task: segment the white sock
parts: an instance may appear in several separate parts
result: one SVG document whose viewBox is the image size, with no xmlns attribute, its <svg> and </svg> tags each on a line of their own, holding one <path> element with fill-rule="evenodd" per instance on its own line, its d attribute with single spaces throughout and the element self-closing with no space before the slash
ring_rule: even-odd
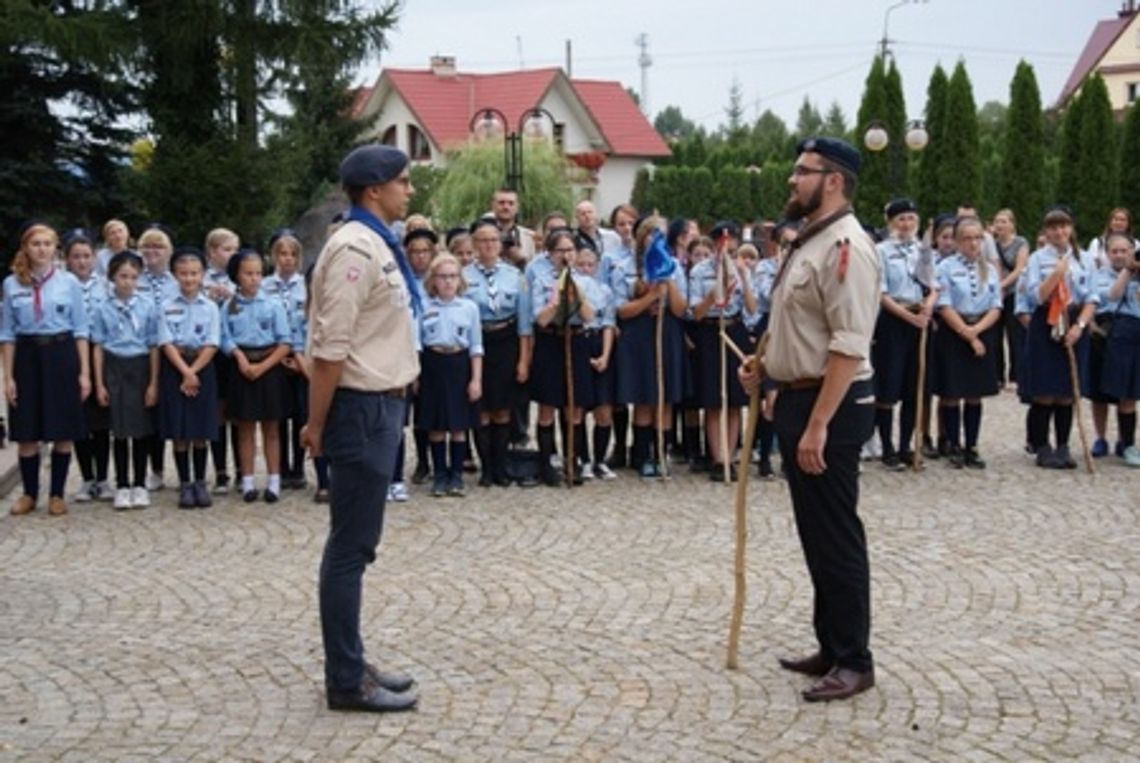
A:
<svg viewBox="0 0 1140 763">
<path fill-rule="evenodd" d="M 274 494 L 280 494 L 281 490 L 280 483 L 281 485 L 281 479 L 280 474 L 270 474 L 268 477 L 267 489 Z"/>
<path fill-rule="evenodd" d="M 255 483 L 253 475 L 243 475 L 242 480 L 242 489 L 243 493 L 250 492 L 255 490 Z"/>
</svg>

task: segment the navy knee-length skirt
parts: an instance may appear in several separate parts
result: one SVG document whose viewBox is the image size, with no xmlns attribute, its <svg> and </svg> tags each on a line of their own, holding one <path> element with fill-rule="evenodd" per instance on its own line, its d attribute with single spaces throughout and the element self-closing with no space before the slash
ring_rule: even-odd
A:
<svg viewBox="0 0 1140 763">
<path fill-rule="evenodd" d="M 1101 391 L 1115 400 L 1140 400 L 1140 318 L 1122 314 L 1115 319 L 1107 340 L 1104 366 L 1102 372 Z"/>
<path fill-rule="evenodd" d="M 9 406 L 9 438 L 17 442 L 67 442 L 85 437 L 87 432 L 83 403 L 80 397 L 79 381 L 80 365 L 76 340 L 69 331 L 49 336 L 22 335 L 16 338 L 13 362 L 17 396 L 17 404 Z"/>
<path fill-rule="evenodd" d="M 445 432 L 458 432 L 477 427 L 479 410 L 478 402 L 473 403 L 468 400 L 467 388 L 471 378 L 471 359 L 467 351 L 444 354 L 425 348 L 421 355 L 420 387 L 415 408 L 415 427 L 426 431 Z"/>
</svg>

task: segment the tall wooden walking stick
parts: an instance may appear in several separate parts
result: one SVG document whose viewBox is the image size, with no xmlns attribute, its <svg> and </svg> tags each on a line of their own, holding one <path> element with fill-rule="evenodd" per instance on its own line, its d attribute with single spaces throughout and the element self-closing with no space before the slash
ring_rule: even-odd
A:
<svg viewBox="0 0 1140 763">
<path fill-rule="evenodd" d="M 731 472 L 728 436 L 728 407 L 727 356 L 725 313 L 728 300 L 725 281 L 727 265 L 725 261 L 729 240 L 726 232 L 721 238 L 716 277 L 716 302 L 718 309 L 720 381 L 720 394 L 721 398 L 719 432 L 723 480 L 728 485 L 731 481 Z M 748 447 L 749 440 L 745 440 L 746 447 Z"/>
<path fill-rule="evenodd" d="M 739 472 L 735 498 L 735 517 L 736 537 L 734 563 L 734 602 L 731 616 L 728 649 L 726 663 L 727 668 L 735 670 L 738 666 L 737 658 L 746 594 L 746 574 L 745 557 L 747 538 L 747 492 L 749 472 L 747 459 L 749 455 L 748 448 L 742 448 L 740 452 Z M 756 388 L 750 393 L 749 410 L 744 443 L 751 443 L 755 436 L 760 410 L 761 392 L 759 382 Z M 766 332 L 759 341 L 754 358 L 762 357 L 768 341 L 768 336 Z M 747 367 L 751 361 L 746 360 L 742 364 Z"/>
<path fill-rule="evenodd" d="M 1089 447 L 1087 434 L 1082 415 L 1080 404 L 1081 392 L 1077 361 L 1073 346 L 1065 344 L 1069 363 L 1071 384 L 1073 396 L 1073 415 L 1077 421 L 1086 470 L 1090 474 L 1094 474 L 1094 468 Z"/>
<path fill-rule="evenodd" d="M 573 415 L 575 409 L 574 396 L 572 344 L 572 331 L 568 322 L 564 327 L 564 353 L 566 396 L 566 416 L 564 430 L 566 438 L 566 469 L 567 487 L 572 488 L 574 484 L 575 470 L 575 452 L 576 426 Z"/>
<path fill-rule="evenodd" d="M 929 330 L 929 322 L 921 329 L 919 341 L 917 385 L 916 394 L 916 404 L 915 427 L 913 435 L 912 467 L 916 472 L 922 468 L 922 423 L 924 419 L 924 414 L 926 366 L 926 352 Z"/>
<path fill-rule="evenodd" d="M 668 477 L 664 432 L 665 400 L 665 381 L 663 357 L 663 343 L 664 322 L 668 296 L 667 292 L 659 300 L 655 334 L 656 356 L 657 390 L 657 445 L 659 470 L 663 479 Z"/>
</svg>

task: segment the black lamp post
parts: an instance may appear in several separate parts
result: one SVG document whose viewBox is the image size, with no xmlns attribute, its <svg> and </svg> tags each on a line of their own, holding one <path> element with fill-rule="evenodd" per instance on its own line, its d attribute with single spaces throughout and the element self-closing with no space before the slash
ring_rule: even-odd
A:
<svg viewBox="0 0 1140 763">
<path fill-rule="evenodd" d="M 482 140 L 490 138 L 497 133 L 502 133 L 504 138 L 504 158 L 506 170 L 506 186 L 520 192 L 523 184 L 523 137 L 537 138 L 545 136 L 542 121 L 548 119 L 552 127 L 555 123 L 554 117 L 544 108 L 536 106 L 526 110 L 521 114 L 515 130 L 507 131 L 508 121 L 502 110 L 492 107 L 484 107 L 477 110 L 473 115 L 469 123 L 469 131 L 478 139 Z"/>
</svg>

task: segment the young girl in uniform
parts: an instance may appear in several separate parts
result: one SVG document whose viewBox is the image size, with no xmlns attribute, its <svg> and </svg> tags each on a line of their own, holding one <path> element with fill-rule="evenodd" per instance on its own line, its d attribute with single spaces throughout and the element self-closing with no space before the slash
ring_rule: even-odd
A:
<svg viewBox="0 0 1140 763">
<path fill-rule="evenodd" d="M 581 476 L 585 479 L 596 478 L 606 480 L 615 479 L 616 475 L 605 462 L 611 439 L 613 420 L 614 378 L 612 355 L 615 342 L 616 320 L 612 290 L 598 279 L 599 257 L 593 249 L 581 247 L 575 256 L 573 267 L 575 274 L 581 276 L 584 292 L 583 297 L 594 310 L 594 318 L 584 324 L 583 332 L 590 370 L 588 387 L 584 398 L 591 401 L 594 420 L 592 442 L 593 462 L 585 458 L 585 446 L 581 452 L 584 462 Z"/>
<path fill-rule="evenodd" d="M 34 512 L 39 496 L 40 443 L 52 441 L 49 513 L 55 516 L 67 514 L 64 490 L 73 442 L 85 434 L 82 403 L 90 393 L 88 334 L 89 324 L 78 279 L 54 266 L 58 238 L 54 230 L 43 223 L 30 223 L 20 232 L 20 249 L 11 261 L 11 274 L 4 280 L 2 311 L 0 315 L 0 345 L 3 351 L 11 439 L 17 442 L 23 493 L 10 511 L 14 516 Z"/>
<path fill-rule="evenodd" d="M 1062 469 L 1077 467 L 1068 446 L 1073 416 L 1073 391 L 1067 347 L 1074 351 L 1081 389 L 1087 389 L 1088 342 L 1085 330 L 1092 319 L 1099 299 L 1091 287 L 1091 262 L 1083 259 L 1073 236 L 1073 218 L 1068 208 L 1059 205 L 1050 209 L 1044 219 L 1046 246 L 1034 252 L 1030 257 L 1027 269 L 1026 289 L 1035 308 L 1028 329 L 1026 356 L 1027 385 L 1026 392 L 1036 404 L 1031 422 L 1031 445 L 1035 447 L 1037 466 Z M 1059 320 L 1050 323 L 1050 303 L 1054 298 L 1061 299 L 1067 291 L 1069 297 L 1067 306 L 1056 312 Z M 1057 437 L 1055 450 L 1047 444 L 1050 417 Z"/>
<path fill-rule="evenodd" d="M 403 241 L 403 245 L 412 271 L 416 278 L 422 294 L 426 288 L 430 265 L 436 253 L 438 238 L 425 219 L 413 226 L 409 225 Z M 412 476 L 412 484 L 422 484 L 431 474 L 428 466 L 429 444 L 428 433 L 413 422 L 413 437 L 416 451 L 417 463 Z M 402 434 L 400 444 L 398 448 L 393 480 L 390 490 L 390 499 L 399 500 L 395 489 L 396 485 L 402 485 L 406 450 L 406 436 Z M 418 394 L 413 391 L 408 408 L 415 408 L 418 404 Z"/>
<path fill-rule="evenodd" d="M 709 452 L 702 433 L 702 413 L 698 398 L 697 384 L 690 384 L 686 389 L 686 394 L 679 406 L 682 410 L 683 444 L 690 471 L 696 473 L 708 471 Z M 685 273 L 686 290 L 685 295 L 687 305 L 689 298 L 689 275 L 700 262 L 713 256 L 716 244 L 710 238 L 699 235 L 699 230 L 693 233 L 689 220 L 677 218 L 670 223 L 668 236 L 676 235 L 678 242 L 688 240 L 687 245 L 683 251 L 684 257 L 676 256 Z M 691 379 L 699 379 L 701 372 L 697 347 L 698 324 L 693 318 L 691 311 L 687 311 L 682 318 L 684 338 L 686 374 Z"/>
<path fill-rule="evenodd" d="M 1140 394 L 1140 264 L 1131 235 L 1109 234 L 1104 241 L 1110 263 L 1101 273 L 1112 273 L 1112 279 L 1099 294 L 1103 303 L 1111 306 L 1113 318 L 1106 337 L 1100 378 L 1099 393 L 1116 402 L 1118 436 L 1115 452 L 1131 466 L 1140 466 L 1140 452 L 1135 445 L 1137 415 L 1136 404 Z M 1098 313 L 1098 322 L 1103 320 Z"/>
<path fill-rule="evenodd" d="M 260 423 L 268 476 L 263 498 L 268 503 L 278 502 L 281 490 L 279 424 L 285 409 L 285 392 L 282 361 L 291 351 L 291 335 L 284 305 L 262 293 L 263 259 L 256 250 L 246 249 L 235 254 L 227 265 L 228 277 L 236 284 L 236 292 L 224 305 L 221 315 L 221 350 L 234 361 L 226 398 L 229 416 L 237 422 L 239 437 L 238 458 L 242 476 L 242 494 L 245 502 L 252 502 L 258 499 L 254 478 L 255 436 Z"/>
<path fill-rule="evenodd" d="M 84 403 L 87 429 L 87 436 L 75 441 L 75 459 L 79 466 L 83 481 L 82 485 L 72 498 L 76 503 L 111 498 L 111 490 L 107 480 L 110 451 L 110 418 L 107 409 L 99 404 L 95 395 L 90 395 Z M 102 303 L 108 298 L 109 290 L 107 280 L 96 271 L 96 259 L 91 239 L 83 229 L 77 229 L 64 236 L 63 247 L 64 260 L 69 272 L 77 278 L 83 291 L 84 306 L 90 323 Z"/>
<path fill-rule="evenodd" d="M 178 507 L 185 509 L 206 508 L 212 504 L 206 482 L 207 442 L 218 435 L 216 419 L 217 398 L 215 369 L 211 362 L 220 342 L 219 312 L 216 304 L 201 291 L 206 264 L 204 253 L 194 247 L 182 247 L 171 257 L 171 267 L 179 285 L 179 293 L 164 302 L 159 315 L 158 341 L 162 354 L 159 381 L 159 435 L 164 440 L 173 440 L 175 461 L 181 485 Z M 193 473 L 190 468 L 191 446 L 193 450 Z"/>
<path fill-rule="evenodd" d="M 230 378 L 235 373 L 231 359 L 219 351 L 213 357 L 217 384 L 217 435 L 211 439 L 211 451 L 215 475 L 214 493 L 223 495 L 229 492 L 230 480 L 227 462 L 227 442 L 232 446 L 235 468 L 235 478 L 240 478 L 240 468 L 238 464 L 238 431 L 228 414 L 227 399 Z M 203 292 L 221 309 L 225 302 L 233 296 L 236 287 L 228 274 L 227 264 L 240 247 L 240 237 L 228 228 L 215 228 L 208 233 L 205 240 L 207 268 L 203 278 Z"/>
<path fill-rule="evenodd" d="M 130 232 L 126 223 L 119 219 L 111 219 L 104 223 L 101 232 L 104 245 L 96 254 L 96 271 L 101 275 L 105 276 L 110 258 L 115 254 L 129 249 L 130 243 Z"/>
<path fill-rule="evenodd" d="M 138 281 L 137 292 L 144 298 L 151 300 L 160 314 L 166 302 L 179 294 L 180 286 L 170 267 L 173 248 L 170 234 L 163 226 L 152 225 L 145 230 L 138 240 L 139 252 L 143 259 L 144 269 Z M 151 491 L 160 490 L 163 486 L 165 442 L 161 437 L 151 437 L 149 446 L 151 470 L 146 479 L 146 488 Z M 159 412 L 155 409 L 151 415 L 157 418 Z M 158 429 L 157 419 L 153 428 Z"/>
<path fill-rule="evenodd" d="M 466 432 L 477 424 L 483 353 L 481 325 L 477 305 L 461 296 L 466 288 L 457 258 L 447 252 L 436 257 L 429 266 L 426 281 L 427 302 L 420 320 L 419 337 L 422 353 L 420 385 L 416 414 L 416 426 L 427 432 L 432 457 L 433 475 L 432 496 L 464 496 L 463 467 L 467 448 Z"/>
<path fill-rule="evenodd" d="M 932 436 L 931 421 L 933 408 L 933 393 L 936 355 L 935 351 L 938 341 L 939 332 L 945 330 L 936 309 L 930 323 L 926 352 L 926 378 L 925 383 L 922 421 L 918 422 L 922 433 L 922 457 L 934 461 L 949 453 L 949 445 L 943 436 L 941 416 L 936 419 L 937 447 Z M 935 270 L 941 261 L 954 255 L 956 244 L 954 234 L 956 216 L 949 213 L 942 213 L 935 217 L 928 230 L 928 237 L 923 241 L 934 249 Z"/>
<path fill-rule="evenodd" d="M 304 470 L 304 452 L 300 440 L 300 431 L 305 422 L 304 412 L 307 406 L 308 386 L 305 375 L 292 352 L 282 360 L 286 412 L 279 425 L 282 478 L 283 487 L 290 489 L 304 489 L 306 485 Z M 306 297 L 305 279 L 300 272 L 302 257 L 301 244 L 294 231 L 283 228 L 272 235 L 269 246 L 274 272 L 262 280 L 262 289 L 267 295 L 280 301 L 286 312 L 291 339 L 299 333 L 299 323 L 304 320 Z"/>
<path fill-rule="evenodd" d="M 94 366 L 95 390 L 99 405 L 109 412 L 111 428 L 114 432 L 114 451 L 117 488 L 114 495 L 114 509 L 143 508 L 151 504 L 145 484 L 147 458 L 154 430 L 154 418 L 151 409 L 157 405 L 159 356 L 157 342 L 159 312 L 152 301 L 136 293 L 137 284 L 142 268 L 142 259 L 130 252 L 121 252 L 111 257 L 107 270 L 114 288 L 110 298 L 100 304 L 93 318 Z M 134 464 L 134 479 L 132 483 L 128 464 Z"/>
<path fill-rule="evenodd" d="M 997 269 L 982 256 L 984 230 L 981 221 L 972 217 L 958 218 L 955 227 L 956 255 L 942 259 L 937 268 L 937 305 L 942 326 L 937 338 L 934 390 L 938 395 L 944 433 L 950 444 L 949 460 L 953 467 L 985 468 L 977 450 L 982 414 L 981 398 L 997 394 L 996 347 L 1000 340 L 1001 294 Z M 965 450 L 959 450 L 959 436 L 963 423 L 965 431 Z"/>
</svg>

